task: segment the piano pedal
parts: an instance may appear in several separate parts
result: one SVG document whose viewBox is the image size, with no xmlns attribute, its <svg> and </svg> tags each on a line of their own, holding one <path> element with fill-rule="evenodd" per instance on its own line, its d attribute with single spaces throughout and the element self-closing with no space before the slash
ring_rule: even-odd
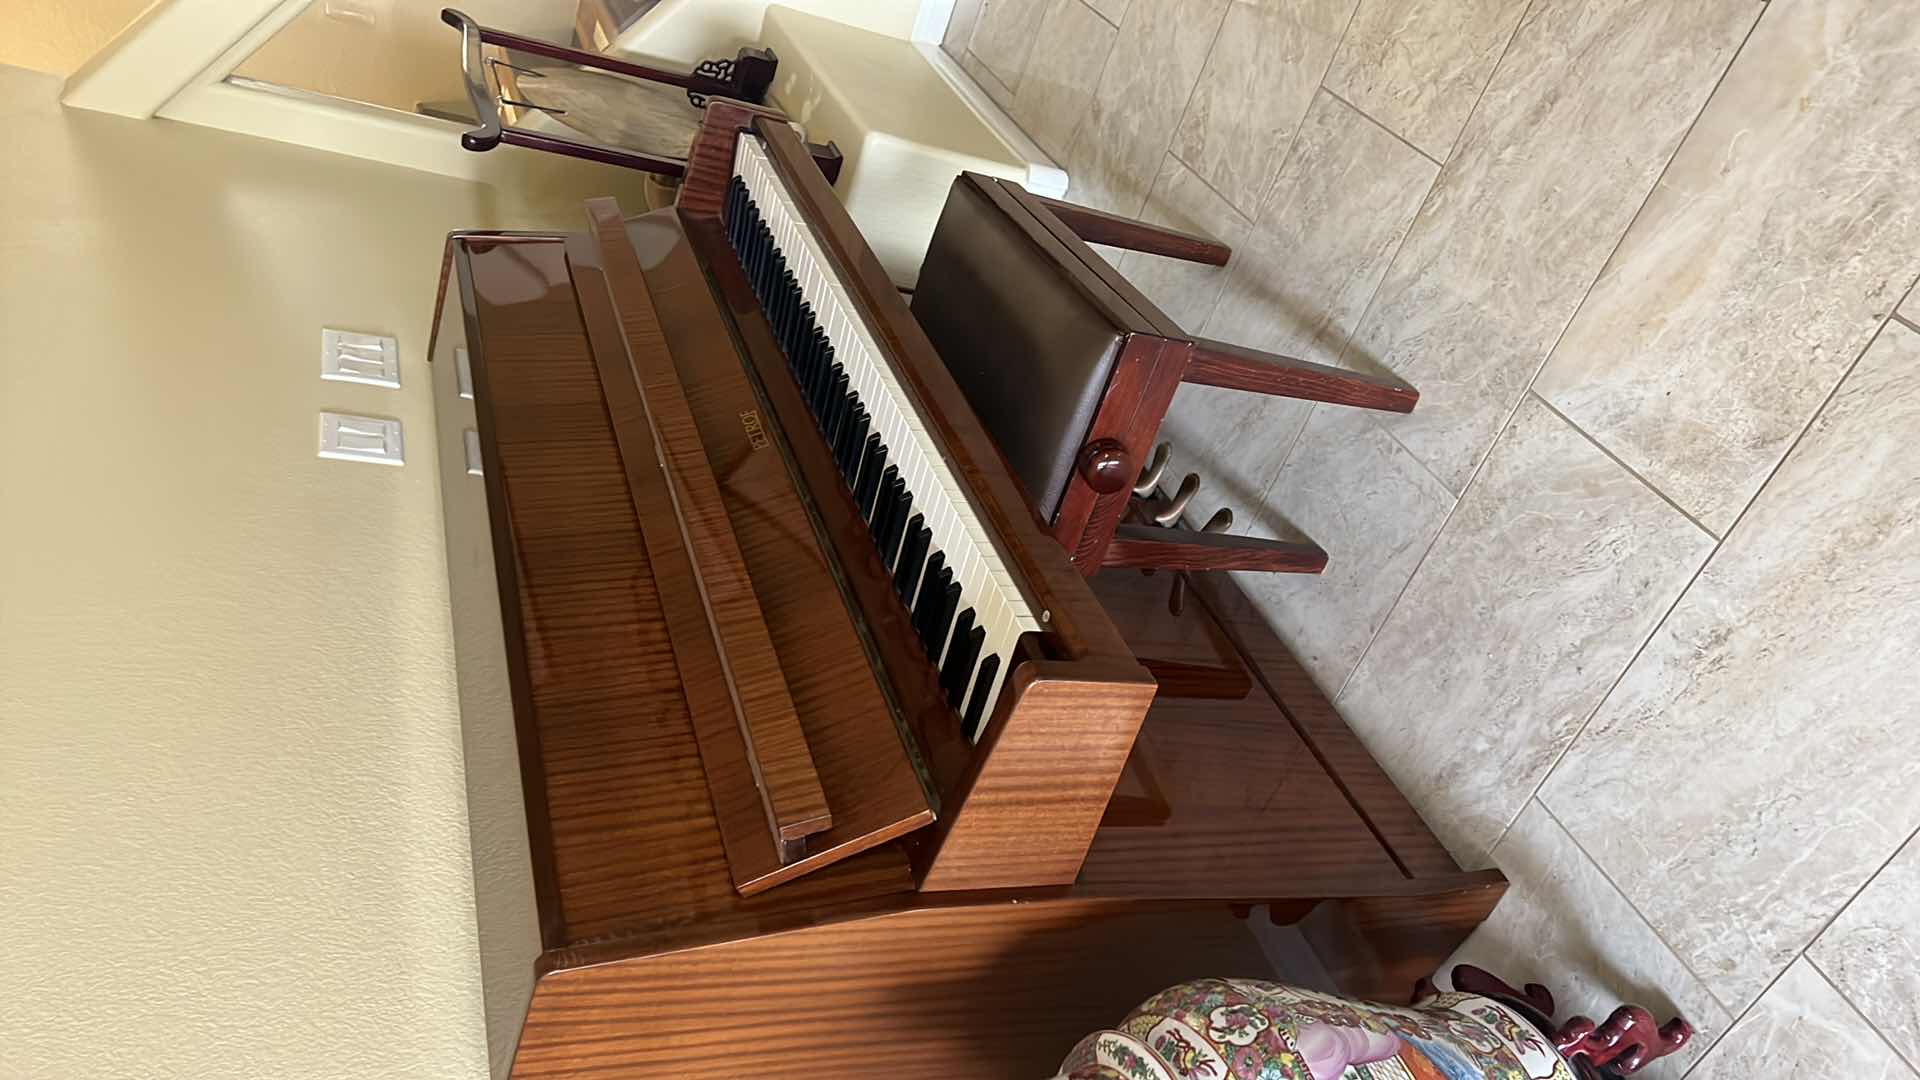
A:
<svg viewBox="0 0 1920 1080">
<path fill-rule="evenodd" d="M 1156 448 L 1149 464 L 1142 470 L 1133 488 L 1134 495 L 1144 498 L 1150 496 L 1158 485 L 1170 458 L 1170 442 L 1162 442 Z"/>
</svg>

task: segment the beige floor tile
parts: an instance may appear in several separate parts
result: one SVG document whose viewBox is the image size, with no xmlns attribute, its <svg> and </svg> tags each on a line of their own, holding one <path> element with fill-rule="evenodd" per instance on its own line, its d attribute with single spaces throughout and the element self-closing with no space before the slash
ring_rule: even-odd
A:
<svg viewBox="0 0 1920 1080">
<path fill-rule="evenodd" d="M 1144 0 L 1129 7 L 1114 48 L 1066 162 L 1072 200 L 1128 216 L 1139 216 L 1172 135 L 1204 63 L 1226 9 L 1227 0 Z"/>
<path fill-rule="evenodd" d="M 1902 295 L 1920 262 L 1920 8 L 1874 0 L 1771 5 L 1536 384 L 1542 395 L 1712 530 L 1725 532 Z"/>
<path fill-rule="evenodd" d="M 1544 397 L 1716 533 L 1729 528 L 1906 289 L 1920 258 L 1920 67 L 1920 9 L 1872 0 L 1829 0 L 1820 4 L 1781 4 L 1769 10 L 1626 237 L 1537 384 Z"/>
<path fill-rule="evenodd" d="M 1174 138 L 1174 151 L 1238 208 L 1254 213 L 1268 180 L 1309 107 L 1357 0 L 1232 0 L 1200 80 Z"/>
<path fill-rule="evenodd" d="M 1920 1062 L 1920 840 L 1910 840 L 1901 854 L 1892 861 L 1818 938 L 1807 954 L 1834 985 L 1856 1005 L 1909 1061 Z"/>
<path fill-rule="evenodd" d="M 1908 322 L 1920 328 L 1920 285 L 1916 285 L 1909 293 L 1898 309 L 1898 314 Z"/>
<path fill-rule="evenodd" d="M 1512 885 L 1494 912 L 1441 969 L 1449 974 L 1456 963 L 1476 964 L 1517 986 L 1537 981 L 1553 992 L 1559 1020 L 1582 1014 L 1601 1022 L 1621 1003 L 1647 1007 L 1662 1023 L 1675 1014 L 1684 1016 L 1697 1032 L 1690 1045 L 1636 1074 L 1638 1080 L 1676 1080 L 1729 1028 L 1733 1019 L 1543 808 L 1531 799 L 1493 855 Z"/>
<path fill-rule="evenodd" d="M 1117 27 L 1122 24 L 1130 4 L 1130 0 L 1086 0 L 1095 11 L 1112 24 Z"/>
<path fill-rule="evenodd" d="M 1325 79 L 1327 86 L 1437 160 L 1445 161 L 1528 4 L 1528 0 L 1461 0 L 1442 4 L 1421 0 L 1363 0 Z"/>
<path fill-rule="evenodd" d="M 943 38 L 942 46 L 945 51 L 957 59 L 966 53 L 984 0 L 955 0 Z"/>
<path fill-rule="evenodd" d="M 1316 407 L 1276 479 L 1250 517 L 1261 525 L 1254 535 L 1306 535 L 1328 552 L 1328 568 L 1320 575 L 1240 574 L 1240 585 L 1258 603 L 1277 632 L 1326 693 L 1337 694 L 1415 570 L 1454 503 L 1453 495 L 1363 412 L 1334 406 Z M 1235 508 L 1242 521 L 1249 518 L 1246 508 Z"/>
<path fill-rule="evenodd" d="M 968 52 L 959 57 L 959 62 L 964 71 L 986 92 L 992 100 L 1002 108 L 1011 112 L 1014 106 L 1015 95 L 974 53 Z"/>
<path fill-rule="evenodd" d="M 1538 0 L 1525 18 L 1355 338 L 1355 347 L 1421 387 L 1420 409 L 1391 423 L 1396 436 L 1455 490 L 1460 492 L 1572 314 L 1761 8 L 1750 0 Z"/>
<path fill-rule="evenodd" d="M 1051 0 L 1040 24 L 1027 70 L 1014 99 L 1013 115 L 1018 123 L 1047 153 L 1060 160 L 1065 157 L 1088 106 L 1119 31 L 1080 0 Z"/>
<path fill-rule="evenodd" d="M 1455 855 L 1468 865 L 1484 865 L 1490 848 L 1519 811 L 1712 548 L 1709 538 L 1530 395 L 1434 545 L 1338 701 L 1341 711 Z"/>
<path fill-rule="evenodd" d="M 1888 736 L 1920 696 L 1920 603 L 1920 464 L 1905 433 L 1920 431 L 1920 334 L 1892 323 L 1874 344 L 1618 685 L 1542 790 L 1543 801 L 1729 1008 L 1747 1006 L 1920 824 L 1920 763 L 1907 739 Z"/>
<path fill-rule="evenodd" d="M 973 55 L 1009 89 L 1018 90 L 1050 0 L 983 0 L 969 48 Z"/>
<path fill-rule="evenodd" d="M 1760 1077 L 1803 1078 L 1829 1080 L 1915 1080 L 1916 1075 L 1805 959 L 1796 961 L 1690 1074 L 1692 1080 L 1753 1080 Z"/>
<path fill-rule="evenodd" d="M 1210 337 L 1327 364 L 1339 364 L 1349 336 L 1363 314 L 1433 181 L 1437 166 L 1337 99 L 1323 93 L 1316 99 L 1261 208 L 1255 228 L 1230 265 L 1227 286 L 1204 331 Z M 1356 356 L 1353 367 L 1367 369 L 1366 358 Z"/>
<path fill-rule="evenodd" d="M 1236 259 L 1244 252 L 1251 222 L 1227 203 L 1177 159 L 1168 154 L 1141 216 L 1144 220 L 1188 232 L 1209 236 L 1233 247 Z M 1228 267 L 1216 267 L 1137 252 L 1124 252 L 1114 265 L 1139 289 L 1178 324 L 1196 334 L 1207 322 L 1231 272 L 1231 258 Z"/>
</svg>

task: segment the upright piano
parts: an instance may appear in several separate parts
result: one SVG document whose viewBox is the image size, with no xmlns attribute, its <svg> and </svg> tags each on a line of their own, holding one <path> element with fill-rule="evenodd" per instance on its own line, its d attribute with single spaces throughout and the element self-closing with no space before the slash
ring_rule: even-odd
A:
<svg viewBox="0 0 1920 1080">
<path fill-rule="evenodd" d="M 1046 1076 L 1077 1037 L 1179 978 L 1268 972 L 1240 917 L 1261 902 L 1280 920 L 1316 919 L 1318 940 L 1353 947 L 1362 978 L 1407 979 L 1438 962 L 1500 894 L 1498 875 L 1461 873 L 1342 726 L 1293 716 L 1256 655 L 1271 644 L 1230 598 L 1182 619 L 1153 606 L 1160 584 L 1130 572 L 1084 580 L 1034 515 L 1002 459 L 790 125 L 769 110 L 711 101 L 675 206 L 627 219 L 610 199 L 591 202 L 577 234 L 465 232 L 449 237 L 431 353 L 489 1033 L 496 1074 Z"/>
</svg>

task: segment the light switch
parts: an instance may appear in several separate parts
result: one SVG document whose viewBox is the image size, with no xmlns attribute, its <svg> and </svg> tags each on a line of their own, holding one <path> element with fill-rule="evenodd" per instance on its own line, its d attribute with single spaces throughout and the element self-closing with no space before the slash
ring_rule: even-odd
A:
<svg viewBox="0 0 1920 1080">
<path fill-rule="evenodd" d="M 474 397 L 473 380 L 469 355 L 466 345 L 456 346 L 454 351 L 458 397 L 472 401 Z"/>
<path fill-rule="evenodd" d="M 464 437 L 466 464 L 466 471 L 470 476 L 484 476 L 481 446 L 477 431 L 468 428 L 464 433 Z"/>
<path fill-rule="evenodd" d="M 321 376 L 326 380 L 352 382 L 394 388 L 400 387 L 399 358 L 396 338 L 323 328 L 322 343 Z"/>
<path fill-rule="evenodd" d="M 320 416 L 320 437 L 319 456 L 323 458 L 400 465 L 405 461 L 401 425 L 398 420 L 322 412 Z"/>
</svg>

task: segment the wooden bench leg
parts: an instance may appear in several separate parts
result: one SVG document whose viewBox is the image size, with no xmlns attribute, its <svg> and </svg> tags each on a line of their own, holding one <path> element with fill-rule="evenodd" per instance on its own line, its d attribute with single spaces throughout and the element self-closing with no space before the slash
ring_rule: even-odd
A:
<svg viewBox="0 0 1920 1080">
<path fill-rule="evenodd" d="M 1269 540 L 1253 537 L 1124 523 L 1118 526 L 1101 562 L 1103 567 L 1122 567 L 1176 571 L 1237 570 L 1263 572 L 1319 573 L 1324 570 L 1328 555 L 1316 545 Z"/>
<path fill-rule="evenodd" d="M 1137 251 L 1216 266 L 1226 266 L 1231 254 L 1231 247 L 1213 239 L 1041 196 L 1030 196 L 1047 208 L 1071 231 L 1086 242 Z"/>
<path fill-rule="evenodd" d="M 1192 362 L 1183 378 L 1184 382 L 1279 396 L 1401 413 L 1411 412 L 1418 401 L 1418 391 L 1399 379 L 1369 375 L 1208 339 L 1195 340 Z"/>
</svg>

